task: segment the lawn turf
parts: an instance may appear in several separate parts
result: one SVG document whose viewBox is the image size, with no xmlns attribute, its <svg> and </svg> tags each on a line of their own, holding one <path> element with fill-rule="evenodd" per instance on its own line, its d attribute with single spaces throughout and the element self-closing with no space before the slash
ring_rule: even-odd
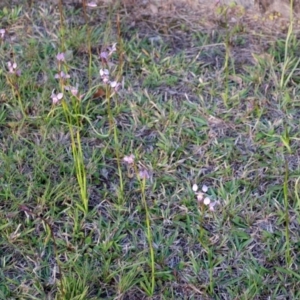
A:
<svg viewBox="0 0 300 300">
<path fill-rule="evenodd" d="M 300 145 L 299 36 L 296 24 L 292 27 L 280 20 L 270 27 L 237 8 L 215 8 L 207 18 L 184 9 L 181 13 L 155 16 L 135 10 L 131 15 L 127 7 L 117 6 L 90 8 L 69 5 L 63 6 L 21 2 L 17 5 L 2 4 L 0 12 L 0 29 L 6 29 L 0 40 L 1 71 L 0 76 L 0 299 L 299 299 L 300 201 L 299 195 L 300 161 Z M 108 84 L 98 72 L 107 68 L 110 72 Z M 65 86 L 78 86 L 78 93 L 74 95 Z M 56 78 L 62 69 L 71 78 Z M 58 53 L 65 53 L 65 62 L 57 59 Z M 115 42 L 116 50 L 106 57 Z M 115 81 L 121 85 L 115 91 Z M 207 200 L 216 205 L 209 207 Z"/>
</svg>

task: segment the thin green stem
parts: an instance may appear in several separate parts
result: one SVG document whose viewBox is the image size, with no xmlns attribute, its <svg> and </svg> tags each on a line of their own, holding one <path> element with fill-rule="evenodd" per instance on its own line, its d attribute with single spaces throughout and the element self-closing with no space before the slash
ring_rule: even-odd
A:
<svg viewBox="0 0 300 300">
<path fill-rule="evenodd" d="M 286 264 L 288 268 L 289 268 L 291 264 L 290 245 L 290 241 L 289 224 L 290 222 L 289 217 L 288 204 L 289 206 L 288 199 L 288 180 L 289 176 L 288 167 L 288 163 L 286 160 L 285 165 L 285 175 L 283 189 L 284 198 L 285 214 L 285 240 L 286 238 L 285 245 L 285 252 Z"/>
<path fill-rule="evenodd" d="M 154 253 L 152 236 L 151 227 L 150 216 L 147 204 L 146 197 L 145 189 L 146 187 L 146 179 L 144 178 L 140 180 L 142 197 L 142 201 L 145 209 L 146 217 L 147 236 L 149 247 L 150 255 L 151 275 L 151 295 L 153 295 L 155 287 L 155 257 Z"/>
</svg>

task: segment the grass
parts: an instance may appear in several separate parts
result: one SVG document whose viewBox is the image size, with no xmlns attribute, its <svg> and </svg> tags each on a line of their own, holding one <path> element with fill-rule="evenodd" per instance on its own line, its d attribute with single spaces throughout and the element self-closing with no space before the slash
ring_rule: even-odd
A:
<svg viewBox="0 0 300 300">
<path fill-rule="evenodd" d="M 25 3 L 18 6 L 2 5 L 0 27 L 6 30 L 0 41 L 0 55 L 1 59 L 0 84 L 0 299 L 299 299 L 299 251 L 300 247 L 299 152 L 299 45 L 297 27 L 275 37 L 267 33 L 251 31 L 250 24 L 230 25 L 230 10 L 226 10 L 225 22 L 220 15 L 223 25 L 210 30 L 200 22 L 178 17 L 137 18 L 133 27 L 121 7 L 88 9 L 84 11 L 71 6 L 29 5 Z M 109 79 L 121 84 L 118 90 L 111 84 L 103 82 L 99 71 L 107 68 L 110 72 Z M 117 46 L 107 58 L 98 56 L 115 42 Z M 72 93 L 64 87 L 77 85 L 78 93 Z M 71 78 L 54 78 L 62 70 Z M 65 53 L 65 61 L 57 59 L 58 53 Z"/>
</svg>

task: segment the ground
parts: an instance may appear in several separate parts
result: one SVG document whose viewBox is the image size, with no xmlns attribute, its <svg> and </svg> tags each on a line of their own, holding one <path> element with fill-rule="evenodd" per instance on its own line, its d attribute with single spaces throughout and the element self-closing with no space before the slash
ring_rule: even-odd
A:
<svg viewBox="0 0 300 300">
<path fill-rule="evenodd" d="M 18 1 L 18 5 L 2 2 L 0 13 L 1 92 L 0 97 L 0 299 L 287 299 L 300 299 L 299 249 L 300 245 L 299 150 L 299 36 L 297 19 L 292 22 L 275 14 L 262 14 L 236 6 L 211 5 L 192 8 L 183 5 L 165 9 L 122 5 L 87 7 L 80 5 L 56 5 Z"/>
</svg>

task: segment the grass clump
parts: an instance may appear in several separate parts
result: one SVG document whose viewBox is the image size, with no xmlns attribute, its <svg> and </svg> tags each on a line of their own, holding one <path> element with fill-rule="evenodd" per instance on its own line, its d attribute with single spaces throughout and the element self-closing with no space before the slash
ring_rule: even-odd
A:
<svg viewBox="0 0 300 300">
<path fill-rule="evenodd" d="M 2 61 L 0 76 L 0 230 L 0 299 L 289 299 L 299 299 L 299 222 L 300 218 L 298 149 L 299 91 L 297 80 L 297 27 L 291 28 L 287 35 L 274 40 L 270 36 L 248 32 L 245 24 L 231 25 L 226 11 L 227 25 L 210 30 L 199 23 L 168 16 L 161 19 L 136 18 L 134 29 L 127 18 L 127 8 L 54 6 L 50 4 L 28 6 L 25 2 L 19 6 L 1 7 L 0 54 Z"/>
</svg>

